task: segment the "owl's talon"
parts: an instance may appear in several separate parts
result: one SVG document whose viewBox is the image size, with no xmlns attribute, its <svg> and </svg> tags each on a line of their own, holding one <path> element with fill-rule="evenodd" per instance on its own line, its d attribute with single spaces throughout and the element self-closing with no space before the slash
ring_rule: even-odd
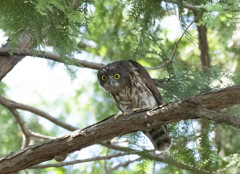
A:
<svg viewBox="0 0 240 174">
<path fill-rule="evenodd" d="M 134 112 L 144 109 L 142 108 L 136 108 L 132 109 L 132 112 Z"/>
<path fill-rule="evenodd" d="M 121 113 L 114 116 L 115 121 L 119 116 L 124 115 Z"/>
</svg>

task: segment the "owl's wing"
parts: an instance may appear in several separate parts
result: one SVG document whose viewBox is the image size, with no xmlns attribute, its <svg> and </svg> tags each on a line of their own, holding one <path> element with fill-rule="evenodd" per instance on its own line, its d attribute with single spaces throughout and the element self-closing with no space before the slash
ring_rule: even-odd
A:
<svg viewBox="0 0 240 174">
<path fill-rule="evenodd" d="M 124 112 L 119 105 L 119 103 L 117 99 L 116 100 L 116 95 L 113 93 L 109 93 L 113 101 L 118 108 L 122 113 Z"/>
<path fill-rule="evenodd" d="M 164 103 L 163 99 L 156 86 L 154 82 L 144 67 L 138 63 L 132 60 L 129 60 L 134 67 L 136 67 L 136 71 L 139 73 L 142 78 L 143 81 L 150 90 L 155 98 L 158 104 L 160 105 L 164 104 Z"/>
</svg>

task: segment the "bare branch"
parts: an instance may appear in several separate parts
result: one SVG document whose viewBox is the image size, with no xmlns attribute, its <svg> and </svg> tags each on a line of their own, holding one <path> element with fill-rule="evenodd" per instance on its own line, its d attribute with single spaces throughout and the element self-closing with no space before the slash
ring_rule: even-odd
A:
<svg viewBox="0 0 240 174">
<path fill-rule="evenodd" d="M 107 162 L 108 161 L 104 160 L 104 174 L 108 174 L 109 171 L 107 167 Z M 109 149 L 108 147 L 106 154 L 107 157 L 109 150 Z"/>
<path fill-rule="evenodd" d="M 21 117 L 19 113 L 14 106 L 10 104 L 12 101 L 6 99 L 2 96 L 0 94 L 0 104 L 4 106 L 12 113 L 15 118 L 17 123 L 18 123 L 19 127 L 21 130 L 23 134 L 22 137 L 23 135 L 22 149 L 28 146 L 30 142 L 31 138 L 44 139 L 55 139 L 55 138 L 39 134 L 31 131 L 25 126 L 25 122 L 24 121 Z"/>
<path fill-rule="evenodd" d="M 186 28 L 180 37 L 175 43 L 175 47 L 171 57 L 170 58 L 167 62 L 163 64 L 156 67 L 145 67 L 145 69 L 150 70 L 156 70 L 166 66 L 171 63 L 172 63 L 173 59 L 174 56 L 178 47 L 178 43 L 181 39 L 187 30 L 193 23 L 195 20 L 195 18 Z"/>
<path fill-rule="evenodd" d="M 127 152 L 140 155 L 140 156 L 144 154 L 144 158 L 145 158 L 156 161 L 161 162 L 170 165 L 178 166 L 177 167 L 182 169 L 191 171 L 204 174 L 208 174 L 212 172 L 210 172 L 205 170 L 199 169 L 191 165 L 184 163 L 182 163 L 173 159 L 169 157 L 167 157 L 163 154 L 162 153 L 158 154 L 152 153 L 155 151 L 141 151 L 133 149 L 127 147 L 123 147 L 115 144 L 111 144 L 104 142 L 98 143 L 112 149 L 116 150 L 121 151 Z"/>
<path fill-rule="evenodd" d="M 28 131 L 31 133 L 31 137 L 39 139 L 47 140 L 50 139 L 57 139 L 54 137 L 52 137 L 44 135 L 37 133 L 33 132 L 30 130 Z"/>
<path fill-rule="evenodd" d="M 13 50 L 12 54 L 14 55 L 23 56 L 23 57 L 27 56 L 31 56 L 36 57 L 43 58 L 63 63 L 60 57 L 60 55 L 48 52 L 42 51 L 37 51 L 33 53 L 32 53 L 30 49 L 27 49 L 23 48 L 21 49 L 17 49 Z M 103 67 L 104 65 L 105 64 L 91 62 L 83 60 L 81 60 L 74 58 L 70 58 L 64 58 L 68 60 L 67 63 L 68 65 L 72 65 L 80 67 L 90 68 L 91 69 L 95 69 L 97 70 Z M 10 56 L 9 52 L 12 51 L 10 48 L 0 48 L 0 56 Z"/>
<path fill-rule="evenodd" d="M 23 104 L 15 102 L 16 101 L 9 100 L 4 97 L 0 95 L 0 104 L 8 108 L 12 108 L 25 110 L 36 114 L 50 121 L 55 124 L 68 130 L 71 131 L 77 130 L 78 128 L 64 122 L 58 119 L 43 111 L 38 109 L 31 106 L 30 106 Z"/>
<path fill-rule="evenodd" d="M 224 172 L 225 174 L 225 170 L 226 171 L 231 167 L 227 167 L 220 169 L 215 172 L 218 174 L 222 174 Z"/>
<path fill-rule="evenodd" d="M 197 12 L 205 7 L 198 5 L 192 5 L 186 2 L 182 1 L 182 3 L 183 7 L 188 9 L 194 12 Z M 223 10 L 225 11 L 234 12 L 239 12 L 239 9 L 236 5 L 235 9 L 230 7 L 226 8 L 224 6 Z M 176 0 L 165 0 L 165 2 L 167 2 L 175 4 L 179 4 L 180 3 Z M 217 8 L 212 8 L 211 11 L 211 12 L 218 11 L 220 11 L 215 9 Z"/>
<path fill-rule="evenodd" d="M 56 54 L 48 52 L 40 52 L 39 55 L 31 54 L 30 50 L 28 49 L 18 49 L 17 51 L 13 53 L 16 56 L 21 56 L 22 58 L 22 55 L 27 56 L 41 56 L 38 58 L 43 58 L 55 61 L 60 62 L 60 56 Z M 70 65 L 73 65 L 79 67 L 84 67 L 97 70 L 98 70 L 106 65 L 105 64 L 90 62 L 73 58 L 69 58 L 70 62 Z M 54 122 L 54 118 L 50 116 L 46 116 L 50 114 L 47 114 L 41 113 L 42 111 L 34 111 L 33 113 L 38 112 L 35 114 L 42 116 L 47 119 L 52 120 L 50 121 Z M 10 49 L 6 48 L 0 48 L 0 59 L 2 58 L 1 55 L 5 56 L 9 55 L 9 53 Z M 162 79 L 154 79 L 155 84 L 161 88 L 167 90 L 165 86 L 161 85 L 161 82 L 164 80 Z M 19 107 L 23 107 L 28 108 L 23 110 L 33 109 L 25 106 L 21 106 Z M 65 128 L 69 130 L 73 131 L 73 129 L 64 127 Z M 1 76 L 1 69 L 0 70 L 0 78 Z M 147 69 L 149 68 L 144 67 Z M 73 61 L 73 62 L 70 61 L 74 60 Z M 56 123 L 55 123 L 55 124 L 59 125 Z M 78 63 L 73 63 L 76 62 Z M 18 108 L 21 109 L 23 108 Z M 32 112 L 31 110 L 30 112 Z M 41 114 L 39 114 L 40 112 Z M 9 60 L 9 57 L 8 58 Z M 1 60 L 0 62 L 1 63 Z M 1 65 L 0 66 L 1 68 Z"/>
<path fill-rule="evenodd" d="M 116 154 L 113 155 L 101 156 L 90 158 L 85 159 L 81 160 L 76 160 L 68 162 L 63 162 L 54 164 L 38 165 L 33 166 L 28 168 L 29 169 L 39 169 L 51 167 L 61 167 L 65 166 L 70 165 L 81 163 L 96 161 L 109 159 L 122 156 L 129 155 L 129 153 L 121 153 L 123 152 Z"/>
<path fill-rule="evenodd" d="M 114 171 L 120 168 L 121 167 L 126 167 L 130 164 L 139 160 L 141 159 L 139 158 L 138 158 L 134 160 L 129 160 L 123 163 L 121 163 L 117 165 L 116 166 L 111 168 L 108 172 L 108 174 L 110 174 Z"/>
<path fill-rule="evenodd" d="M 102 141 L 104 142 L 98 142 L 98 144 L 105 146 L 105 147 L 119 151 L 122 151 L 127 152 L 133 154 L 131 153 L 137 154 L 139 155 L 143 153 L 143 151 L 134 149 L 127 147 L 120 146 L 114 143 L 110 143 L 106 142 Z M 155 152 L 155 149 L 151 150 L 144 150 L 144 154 L 145 153 Z"/>
<path fill-rule="evenodd" d="M 30 142 L 30 138 L 31 134 L 27 128 L 26 129 L 25 123 L 20 116 L 17 110 L 16 109 L 8 108 L 9 110 L 14 116 L 23 134 L 23 140 L 21 149 L 22 149 L 28 146 Z"/>
<path fill-rule="evenodd" d="M 230 126 L 231 128 L 240 133 L 240 130 L 234 127 L 235 126 Z"/>
<path fill-rule="evenodd" d="M 187 3 L 183 1 L 182 3 L 183 7 L 193 11 L 197 11 L 200 10 L 201 6 L 198 6 L 194 5 L 196 6 Z M 164 1 L 167 2 L 175 4 L 179 4 L 179 2 L 175 0 L 168 0 Z"/>
<path fill-rule="evenodd" d="M 7 108 L 14 116 L 23 134 L 23 138 L 22 149 L 28 146 L 30 142 L 31 137 L 32 138 L 43 139 L 56 139 L 53 137 L 48 136 L 33 132 L 26 128 L 25 123 L 21 117 L 19 113 L 16 109 L 8 107 Z"/>
<path fill-rule="evenodd" d="M 198 116 L 202 118 L 204 118 L 215 121 L 217 123 L 223 123 L 240 128 L 240 124 L 239 121 L 240 121 L 239 117 L 237 117 L 227 113 L 219 112 L 200 107 L 199 109 L 198 107 Z"/>
<path fill-rule="evenodd" d="M 169 165 L 173 165 L 178 167 L 182 169 L 196 172 L 200 174 L 200 173 L 207 174 L 212 173 L 210 172 L 205 170 L 199 169 L 191 165 L 184 163 L 182 163 L 171 158 L 167 157 L 161 153 L 162 154 L 155 154 L 154 151 L 156 150 L 148 150 L 143 152 L 143 151 L 132 149 L 128 147 L 123 147 L 112 143 L 102 142 L 101 143 L 97 143 L 110 148 L 119 151 L 127 152 L 132 154 L 136 154 L 140 155 L 140 156 L 144 154 L 144 157 L 149 159 L 164 163 Z"/>
</svg>

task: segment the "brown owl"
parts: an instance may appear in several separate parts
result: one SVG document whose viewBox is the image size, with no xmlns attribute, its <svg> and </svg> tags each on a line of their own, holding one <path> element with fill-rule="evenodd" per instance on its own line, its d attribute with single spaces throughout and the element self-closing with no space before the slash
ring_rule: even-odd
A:
<svg viewBox="0 0 240 174">
<path fill-rule="evenodd" d="M 112 99 L 120 110 L 123 112 L 131 112 L 135 108 L 152 108 L 152 107 L 164 104 L 163 100 L 153 81 L 148 73 L 143 66 L 136 62 L 131 60 L 122 60 L 111 63 L 100 69 L 97 75 L 98 76 L 98 80 L 101 86 L 107 91 L 108 91 Z M 150 139 L 155 148 L 160 151 L 164 151 L 168 150 L 171 146 L 171 140 L 167 131 L 166 126 L 159 126 L 152 128 L 149 132 L 144 132 L 146 136 Z"/>
</svg>

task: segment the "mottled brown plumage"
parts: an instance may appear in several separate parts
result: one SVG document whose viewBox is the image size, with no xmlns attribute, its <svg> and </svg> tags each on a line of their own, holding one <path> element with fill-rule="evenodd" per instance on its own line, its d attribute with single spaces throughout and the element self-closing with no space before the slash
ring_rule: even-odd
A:
<svg viewBox="0 0 240 174">
<path fill-rule="evenodd" d="M 98 73 L 98 80 L 101 86 L 107 91 L 108 91 L 111 97 L 119 109 L 123 112 L 128 112 L 135 108 L 151 108 L 155 106 L 164 104 L 163 100 L 153 81 L 147 71 L 138 63 L 134 61 L 130 60 L 123 60 L 121 61 L 113 62 L 100 69 Z M 157 150 L 164 151 L 171 147 L 171 140 L 169 136 L 167 131 L 166 126 L 158 126 L 160 127 L 155 127 L 148 132 L 144 132 L 148 137 L 151 141 L 154 146 Z"/>
</svg>

